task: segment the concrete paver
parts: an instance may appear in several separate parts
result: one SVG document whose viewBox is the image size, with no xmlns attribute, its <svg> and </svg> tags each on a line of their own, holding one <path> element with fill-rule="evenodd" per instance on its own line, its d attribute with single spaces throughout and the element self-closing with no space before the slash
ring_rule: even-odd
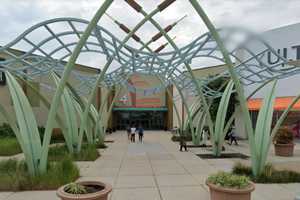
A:
<svg viewBox="0 0 300 200">
<path fill-rule="evenodd" d="M 209 152 L 209 150 L 201 148 L 195 148 L 191 149 L 187 152 L 179 152 L 178 145 L 170 140 L 171 135 L 167 132 L 145 131 L 145 143 L 131 143 L 127 140 L 127 136 L 122 132 L 118 132 L 108 136 L 107 140 L 113 140 L 113 143 L 108 143 L 108 148 L 104 150 L 100 150 L 102 156 L 93 162 L 77 162 L 81 172 L 81 176 L 79 180 L 96 180 L 108 183 L 113 186 L 113 191 L 109 200 L 180 200 L 184 199 L 188 200 L 209 199 L 208 187 L 204 184 L 209 174 L 215 173 L 220 170 L 224 170 L 229 171 L 237 160 L 246 163 L 250 162 L 246 160 L 232 159 L 212 159 L 208 160 L 200 159 L 196 154 Z M 256 189 L 251 199 L 258 200 L 293 200 L 295 196 L 300 190 L 300 184 L 256 184 Z M 24 192 L 0 192 L 0 200 L 54 200 L 58 199 L 55 191 L 28 191 Z M 278 158 L 271 152 L 269 160 L 280 163 L 279 167 L 287 166 L 290 161 L 296 169 L 299 157 L 292 159 Z M 231 152 L 239 152 L 249 154 L 248 145 L 246 142 L 240 142 L 240 146 L 226 146 L 226 151 Z"/>
</svg>

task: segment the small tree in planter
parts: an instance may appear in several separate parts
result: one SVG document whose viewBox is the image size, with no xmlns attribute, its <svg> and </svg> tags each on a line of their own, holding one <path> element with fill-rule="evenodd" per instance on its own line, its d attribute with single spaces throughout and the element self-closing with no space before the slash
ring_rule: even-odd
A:
<svg viewBox="0 0 300 200">
<path fill-rule="evenodd" d="M 277 132 L 273 140 L 274 145 L 275 149 L 275 155 L 280 156 L 293 156 L 294 146 L 294 141 L 293 143 L 294 138 L 293 133 L 291 130 L 286 127 L 281 127 Z"/>
<path fill-rule="evenodd" d="M 107 200 L 108 198 L 108 194 L 112 191 L 112 187 L 108 184 L 102 183 L 103 182 L 91 181 L 85 181 L 81 182 L 75 183 L 70 183 L 64 186 L 60 187 L 57 191 L 57 196 L 61 198 L 63 200 Z"/>
<path fill-rule="evenodd" d="M 219 172 L 219 173 L 209 176 L 206 182 L 210 190 L 210 192 L 211 200 L 228 200 L 226 199 L 235 200 L 250 200 L 251 198 L 251 193 L 255 188 L 254 183 L 251 182 L 246 176 L 242 176 L 234 175 L 230 173 L 223 172 Z"/>
</svg>

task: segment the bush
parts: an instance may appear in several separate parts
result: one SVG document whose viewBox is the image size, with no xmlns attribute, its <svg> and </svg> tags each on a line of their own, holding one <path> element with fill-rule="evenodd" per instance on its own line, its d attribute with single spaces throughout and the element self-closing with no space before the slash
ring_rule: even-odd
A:
<svg viewBox="0 0 300 200">
<path fill-rule="evenodd" d="M 79 177 L 79 171 L 76 165 L 73 163 L 71 158 L 67 157 L 62 160 L 63 161 L 57 162 L 48 162 L 48 168 L 47 173 L 37 176 L 31 176 L 28 171 L 26 165 L 24 161 L 11 160 L 1 161 L 0 164 L 0 191 L 9 191 L 32 190 L 53 190 L 58 188 L 61 186 L 74 181 Z"/>
<path fill-rule="evenodd" d="M 221 187 L 230 188 L 242 189 L 247 188 L 250 184 L 250 179 L 247 177 L 224 172 L 219 172 L 219 173 L 209 176 L 207 180 L 208 182 Z"/>
<path fill-rule="evenodd" d="M 273 139 L 273 143 L 276 144 L 289 144 L 293 143 L 294 137 L 293 133 L 290 129 L 286 127 L 283 127 L 279 129 L 276 134 L 274 138 Z"/>
<path fill-rule="evenodd" d="M 71 183 L 67 185 L 64 189 L 64 190 L 66 193 L 79 195 L 80 194 L 86 194 L 89 192 L 86 189 L 86 187 L 78 183 Z"/>
<path fill-rule="evenodd" d="M 6 123 L 3 123 L 0 127 L 0 138 L 15 137 L 15 135 L 13 131 L 10 126 Z"/>
<path fill-rule="evenodd" d="M 3 138 L 16 138 L 15 134 L 9 125 L 10 124 L 4 123 L 0 126 L 0 139 Z M 58 143 L 65 142 L 65 140 L 63 134 L 55 129 L 54 128 L 51 138 L 51 143 Z M 41 126 L 39 126 L 38 128 L 39 134 L 40 132 L 41 141 L 43 141 L 44 134 L 45 130 L 45 127 Z"/>
<path fill-rule="evenodd" d="M 96 148 L 101 149 L 106 149 L 108 147 L 105 143 L 97 142 L 96 144 Z"/>
<path fill-rule="evenodd" d="M 64 143 L 65 141 L 65 139 L 60 129 L 56 128 L 54 128 L 51 136 L 51 144 L 58 143 Z M 38 128 L 40 134 L 41 140 L 42 142 L 43 140 L 45 131 L 45 127 L 41 126 L 39 127 Z"/>
<path fill-rule="evenodd" d="M 270 164 L 266 165 L 262 174 L 254 178 L 251 167 L 243 165 L 244 164 L 238 163 L 234 166 L 233 170 L 233 174 L 242 175 L 244 175 L 250 178 L 253 182 L 260 183 L 296 183 L 300 182 L 300 173 L 294 171 L 286 170 L 277 170 Z"/>
<path fill-rule="evenodd" d="M 100 155 L 95 145 L 91 145 L 85 144 L 82 147 L 82 148 L 81 152 L 78 153 L 74 153 L 72 156 L 69 152 L 66 146 L 67 145 L 56 145 L 52 147 L 50 147 L 49 152 L 49 160 L 54 161 L 58 161 L 68 156 L 71 156 L 72 159 L 76 161 L 93 161 L 97 159 Z"/>
<path fill-rule="evenodd" d="M 16 138 L 6 137 L 4 138 L 0 138 L 0 156 L 10 156 L 18 154 L 23 152 L 22 151 L 21 148 Z"/>
<path fill-rule="evenodd" d="M 172 141 L 174 142 L 178 142 L 182 139 L 180 138 L 183 137 L 185 141 L 192 141 L 192 136 L 191 135 L 183 136 L 177 135 L 173 135 L 171 138 Z"/>
</svg>

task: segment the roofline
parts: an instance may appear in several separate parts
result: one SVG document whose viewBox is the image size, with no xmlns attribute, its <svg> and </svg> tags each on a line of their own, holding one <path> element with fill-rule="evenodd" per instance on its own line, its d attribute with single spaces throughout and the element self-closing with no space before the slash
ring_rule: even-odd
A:
<svg viewBox="0 0 300 200">
<path fill-rule="evenodd" d="M 209 66 L 205 67 L 192 69 L 192 71 L 199 71 L 208 69 L 213 68 L 225 67 L 227 65 L 225 64 L 221 64 L 219 65 Z"/>
<path fill-rule="evenodd" d="M 280 29 L 286 28 L 296 25 L 300 25 L 300 22 L 296 23 L 294 23 L 278 26 L 280 27 L 277 27 L 270 29 L 267 30 L 262 32 L 262 34 L 274 31 Z"/>
<path fill-rule="evenodd" d="M 101 70 L 102 69 L 92 67 L 90 66 L 84 65 L 77 63 L 75 63 L 75 66 L 85 68 L 92 70 L 94 70 L 100 72 Z M 25 54 L 27 52 L 18 49 L 10 48 L 8 49 L 14 51 L 21 53 L 21 54 Z M 65 65 L 67 62 L 63 60 L 62 61 Z M 4 47 L 0 45 L 0 49 L 2 47 Z M 37 54 L 32 54 L 35 55 Z"/>
</svg>

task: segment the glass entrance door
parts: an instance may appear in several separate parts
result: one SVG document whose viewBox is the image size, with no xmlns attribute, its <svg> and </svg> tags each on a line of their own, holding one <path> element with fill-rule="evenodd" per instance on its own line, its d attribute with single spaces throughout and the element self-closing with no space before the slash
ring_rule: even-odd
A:
<svg viewBox="0 0 300 200">
<path fill-rule="evenodd" d="M 166 116 L 164 111 L 116 111 L 113 113 L 114 117 L 115 125 L 117 129 L 122 130 L 126 129 L 126 127 L 131 125 L 134 124 L 138 126 L 138 125 L 142 125 L 143 128 L 147 130 L 160 130 L 164 129 L 165 123 L 165 116 Z"/>
</svg>

